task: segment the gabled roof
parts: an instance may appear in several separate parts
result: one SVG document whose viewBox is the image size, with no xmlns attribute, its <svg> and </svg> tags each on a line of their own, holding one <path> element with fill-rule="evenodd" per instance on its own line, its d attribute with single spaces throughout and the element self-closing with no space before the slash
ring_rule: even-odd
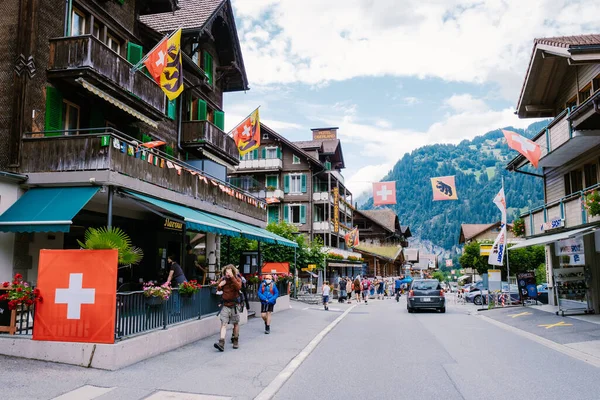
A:
<svg viewBox="0 0 600 400">
<path fill-rule="evenodd" d="M 371 255 L 377 257 L 386 259 L 390 261 L 396 261 L 402 252 L 402 246 L 383 246 L 369 245 L 361 242 L 358 246 L 353 249 L 364 254 Z"/>
<path fill-rule="evenodd" d="M 488 224 L 461 224 L 461 231 L 459 241 L 459 243 L 465 243 L 475 237 L 493 227 L 498 226 L 502 223 L 499 221 L 494 223 Z M 507 228 L 512 228 L 512 224 L 507 224 Z"/>
<path fill-rule="evenodd" d="M 155 14 L 141 15 L 139 18 L 142 23 L 159 32 L 168 32 L 180 28 L 184 30 L 195 30 L 203 28 L 213 14 L 214 14 L 225 4 L 227 0 L 180 0 L 178 5 L 179 9 L 173 12 L 168 12 Z"/>
<path fill-rule="evenodd" d="M 341 147 L 341 143 L 339 139 L 324 139 L 322 140 L 300 141 L 294 142 L 296 145 L 305 150 L 318 150 L 319 155 L 338 155 L 340 159 L 336 161 L 341 163 L 341 168 L 345 168 L 345 164 L 343 158 L 343 153 Z"/>
<path fill-rule="evenodd" d="M 397 214 L 393 210 L 385 208 L 387 209 L 375 210 L 360 210 L 359 212 L 378 223 L 380 225 L 391 232 L 396 232 L 399 227 L 399 222 Z"/>
<path fill-rule="evenodd" d="M 406 239 L 410 237 L 412 237 L 412 232 L 411 234 L 410 227 L 408 226 L 401 226 L 401 230 L 402 234 L 404 237 Z"/>
<path fill-rule="evenodd" d="M 260 124 L 261 129 L 264 129 L 270 135 L 271 135 L 287 145 L 295 151 L 307 158 L 310 162 L 311 161 L 319 166 L 319 167 L 324 168 L 323 163 L 319 160 L 314 157 L 303 149 L 297 145 L 297 142 L 292 142 L 287 139 L 282 135 L 270 128 L 262 122 Z"/>
<path fill-rule="evenodd" d="M 419 269 L 424 270 L 429 268 L 429 265 L 431 261 L 433 264 L 433 268 L 437 268 L 437 255 L 433 254 L 423 253 L 424 254 L 420 254 L 420 257 L 416 267 L 416 269 Z"/>
<path fill-rule="evenodd" d="M 417 263 L 419 260 L 419 249 L 415 248 L 407 248 L 405 249 L 404 250 L 404 254 L 406 261 L 413 263 Z"/>
<path fill-rule="evenodd" d="M 543 38 L 538 38 L 534 40 L 534 44 L 544 44 L 559 47 L 569 48 L 573 46 L 583 46 L 600 45 L 600 34 L 591 34 L 587 35 L 580 35 L 566 36 Z"/>
</svg>

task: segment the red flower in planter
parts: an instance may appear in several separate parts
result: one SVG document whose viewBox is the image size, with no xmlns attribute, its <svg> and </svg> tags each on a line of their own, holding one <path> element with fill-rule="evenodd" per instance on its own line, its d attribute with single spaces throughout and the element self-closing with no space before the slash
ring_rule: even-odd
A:
<svg viewBox="0 0 600 400">
<path fill-rule="evenodd" d="M 17 287 L 16 290 L 16 292 L 20 292 L 19 293 L 23 291 L 24 290 L 20 287 Z"/>
<path fill-rule="evenodd" d="M 5 288 L 9 287 L 10 285 L 10 283 L 8 282 L 3 282 L 2 286 Z"/>
<path fill-rule="evenodd" d="M 14 278 L 16 279 L 14 280 L 22 280 L 23 276 L 21 274 L 17 273 Z"/>
</svg>

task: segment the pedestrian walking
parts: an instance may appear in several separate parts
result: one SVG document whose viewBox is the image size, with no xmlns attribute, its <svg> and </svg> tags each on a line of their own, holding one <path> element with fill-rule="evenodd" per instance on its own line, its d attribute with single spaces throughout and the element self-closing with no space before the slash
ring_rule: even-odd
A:
<svg viewBox="0 0 600 400">
<path fill-rule="evenodd" d="M 356 299 L 357 304 L 359 304 L 361 300 L 360 299 L 362 285 L 361 284 L 360 276 L 357 276 L 353 283 L 354 291 Z"/>
<path fill-rule="evenodd" d="M 273 281 L 273 277 L 270 274 L 265 276 L 259 288 L 258 292 L 258 296 L 261 302 L 261 316 L 265 324 L 265 334 L 270 334 L 271 316 L 277 299 L 279 295 L 278 289 Z"/>
<path fill-rule="evenodd" d="M 222 298 L 223 304 L 219 315 L 221 323 L 220 338 L 218 342 L 214 344 L 215 348 L 222 352 L 224 351 L 226 331 L 229 323 L 233 325 L 232 341 L 234 350 L 239 348 L 239 327 L 240 317 L 237 306 L 237 301 L 242 284 L 237 268 L 233 265 L 229 264 L 222 269 L 221 277 L 217 285 L 219 290 L 222 291 Z"/>
<path fill-rule="evenodd" d="M 348 304 L 352 302 L 351 301 L 353 290 L 353 283 L 351 278 L 346 277 L 346 288 L 348 300 L 347 301 Z"/>
<path fill-rule="evenodd" d="M 377 298 L 381 300 L 384 300 L 385 284 L 385 280 L 383 279 L 381 279 L 377 288 Z"/>
<path fill-rule="evenodd" d="M 399 298 L 401 297 L 401 289 L 402 281 L 401 277 L 397 277 L 394 283 L 394 288 L 396 301 L 399 302 Z"/>
<path fill-rule="evenodd" d="M 346 280 L 343 278 L 345 277 L 340 277 L 338 285 L 339 289 L 339 293 L 338 300 L 339 303 L 344 303 L 346 299 Z"/>
<path fill-rule="evenodd" d="M 365 277 L 364 277 L 361 283 L 362 289 L 362 296 L 365 303 L 365 305 L 367 305 L 369 296 L 370 289 L 372 285 L 370 280 Z"/>
<path fill-rule="evenodd" d="M 328 281 L 325 281 L 322 288 L 322 299 L 325 311 L 326 310 L 328 310 L 328 306 L 331 288 Z"/>
</svg>

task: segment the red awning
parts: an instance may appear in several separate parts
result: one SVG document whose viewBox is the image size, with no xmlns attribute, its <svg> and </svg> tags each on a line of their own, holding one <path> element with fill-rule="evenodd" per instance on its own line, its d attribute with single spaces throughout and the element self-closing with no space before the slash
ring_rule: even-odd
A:
<svg viewBox="0 0 600 400">
<path fill-rule="evenodd" d="M 262 271 L 263 274 L 272 273 L 270 274 L 275 273 L 275 274 L 280 273 L 289 273 L 289 262 L 267 262 L 263 264 Z"/>
</svg>

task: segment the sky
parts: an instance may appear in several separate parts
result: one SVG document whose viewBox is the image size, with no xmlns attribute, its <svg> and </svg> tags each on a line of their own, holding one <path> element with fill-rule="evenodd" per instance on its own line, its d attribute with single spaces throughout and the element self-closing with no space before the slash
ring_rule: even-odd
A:
<svg viewBox="0 0 600 400">
<path fill-rule="evenodd" d="M 518 119 L 514 114 L 535 38 L 600 32 L 600 0 L 237 0 L 232 0 L 250 91 L 225 94 L 226 131 L 232 128 L 260 105 L 260 121 L 292 141 L 312 139 L 310 128 L 336 126 L 342 143 L 346 167 L 343 172 L 348 187 L 356 197 L 371 188 L 371 183 L 384 177 L 404 154 L 424 145 L 436 143 L 457 143 L 505 126 L 523 128 L 536 121 Z"/>
</svg>

